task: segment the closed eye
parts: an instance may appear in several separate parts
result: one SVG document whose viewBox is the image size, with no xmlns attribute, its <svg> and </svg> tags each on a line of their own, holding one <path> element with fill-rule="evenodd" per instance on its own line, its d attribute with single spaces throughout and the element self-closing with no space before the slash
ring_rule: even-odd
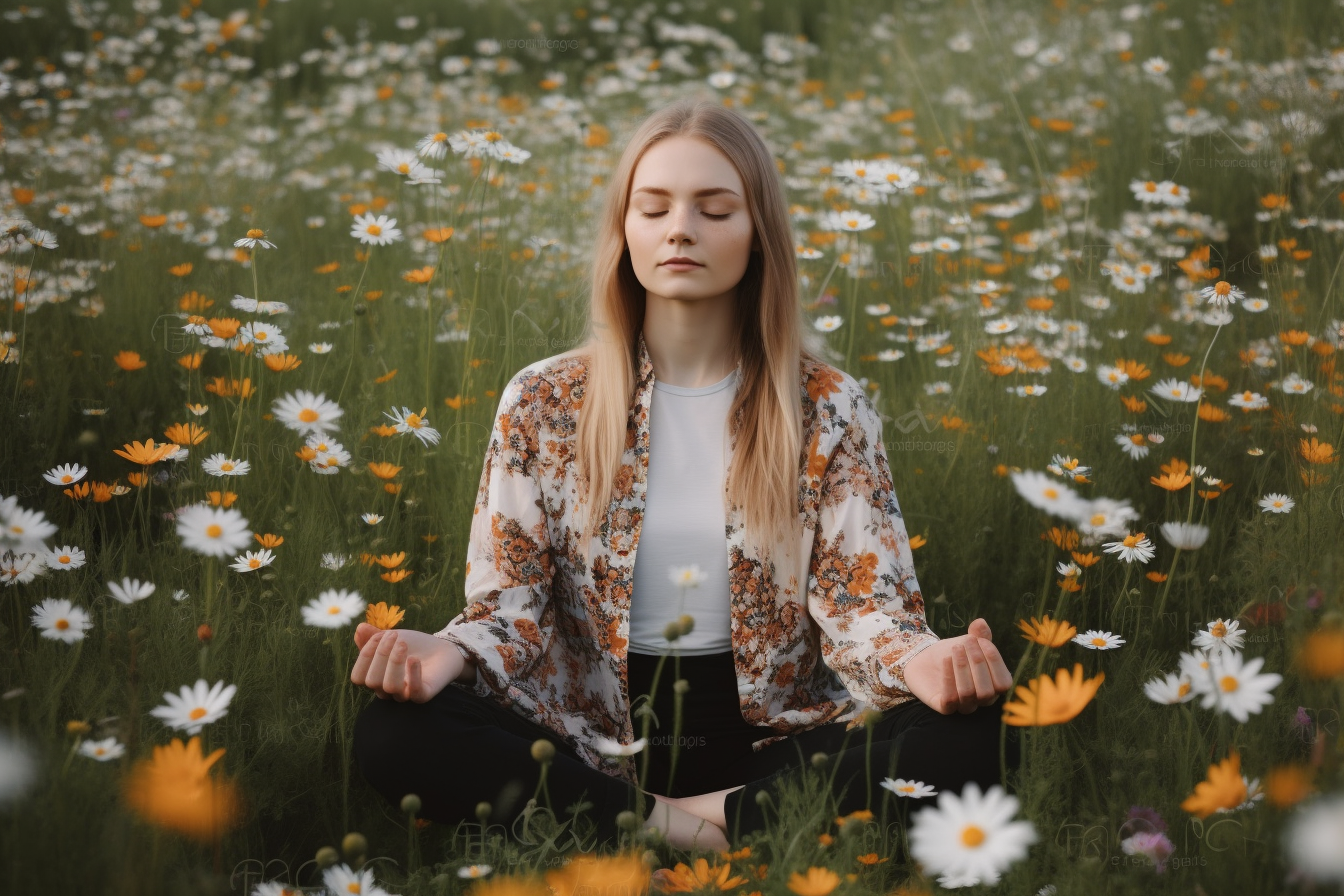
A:
<svg viewBox="0 0 1344 896">
<path fill-rule="evenodd" d="M 731 213 L 723 214 L 716 214 L 704 213 L 706 217 L 717 219 L 724 219 L 731 216 Z M 667 212 L 647 213 L 643 213 L 642 211 L 641 216 L 648 218 L 657 217 Z"/>
</svg>

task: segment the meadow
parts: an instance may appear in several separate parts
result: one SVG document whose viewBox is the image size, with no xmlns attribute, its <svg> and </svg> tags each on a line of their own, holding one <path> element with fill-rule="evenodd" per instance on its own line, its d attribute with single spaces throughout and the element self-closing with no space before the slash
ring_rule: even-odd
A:
<svg viewBox="0 0 1344 896">
<path fill-rule="evenodd" d="M 0 877 L 5 893 L 240 893 L 555 894 L 703 891 L 810 896 L 968 891 L 1022 894 L 1336 892 L 1344 882 L 1344 490 L 1337 449 L 1344 437 L 1344 121 L 1344 5 L 1321 2 L 764 2 L 317 2 L 35 2 L 0 11 Z M 932 630 L 948 636 L 985 616 L 1019 686 L 1009 697 L 1024 749 L 992 816 L 949 793 L 920 798 L 890 791 L 873 811 L 839 819 L 828 804 L 824 763 L 782 793 L 770 828 L 721 854 L 683 852 L 630 831 L 619 854 L 585 850 L 556 806 L 514 842 L 498 827 L 434 825 L 384 804 L 350 764 L 350 725 L 372 694 L 349 683 L 357 621 L 435 632 L 462 609 L 466 535 L 499 391 L 523 365 L 575 347 L 586 316 L 589 225 L 624 137 L 652 109 L 685 96 L 712 97 L 748 116 L 770 143 L 789 192 L 804 303 L 833 363 L 862 382 L 885 422 L 884 441 Z"/>
</svg>

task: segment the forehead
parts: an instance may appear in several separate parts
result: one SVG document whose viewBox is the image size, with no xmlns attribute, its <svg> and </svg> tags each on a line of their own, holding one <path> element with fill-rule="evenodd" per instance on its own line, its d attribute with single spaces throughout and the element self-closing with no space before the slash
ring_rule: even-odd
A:
<svg viewBox="0 0 1344 896">
<path fill-rule="evenodd" d="M 726 155 L 709 143 L 695 138 L 679 136 L 664 139 L 647 148 L 636 165 L 631 182 L 631 196 L 661 196 L 684 195 L 696 197 L 722 194 L 729 197 L 742 195 L 743 185 L 736 168 Z"/>
</svg>

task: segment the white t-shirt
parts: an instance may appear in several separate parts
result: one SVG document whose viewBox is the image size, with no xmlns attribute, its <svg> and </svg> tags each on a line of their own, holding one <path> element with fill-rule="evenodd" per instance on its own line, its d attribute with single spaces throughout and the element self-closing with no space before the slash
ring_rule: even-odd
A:
<svg viewBox="0 0 1344 896">
<path fill-rule="evenodd" d="M 679 653 L 688 656 L 731 651 L 729 576 L 725 537 L 726 518 L 724 490 L 728 447 L 728 415 L 737 390 L 738 378 L 736 369 L 718 383 L 698 388 L 679 387 L 655 380 L 650 405 L 650 441 L 646 507 L 636 554 L 630 610 L 629 651 L 653 655 L 670 647 L 663 634 L 668 623 L 687 613 L 696 618 L 693 632 L 675 642 Z M 672 569 L 698 565 L 704 580 L 696 587 L 677 586 L 670 579 Z"/>
</svg>

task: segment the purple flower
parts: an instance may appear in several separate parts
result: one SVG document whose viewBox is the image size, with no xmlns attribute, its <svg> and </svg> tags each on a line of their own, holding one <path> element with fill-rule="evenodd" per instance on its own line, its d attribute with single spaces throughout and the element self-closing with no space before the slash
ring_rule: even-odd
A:
<svg viewBox="0 0 1344 896">
<path fill-rule="evenodd" d="M 1137 806 L 1132 806 L 1126 816 L 1126 822 L 1122 829 L 1130 827 L 1138 831 L 1161 832 L 1166 830 L 1167 826 L 1157 810 L 1149 807 Z"/>
<path fill-rule="evenodd" d="M 1121 849 L 1128 855 L 1143 855 L 1156 865 L 1156 871 L 1161 874 L 1165 869 L 1165 862 L 1174 850 L 1174 845 L 1163 832 L 1139 832 L 1121 841 Z"/>
<path fill-rule="evenodd" d="M 1299 706 L 1297 708 L 1293 723 L 1294 728 L 1306 729 L 1312 726 L 1312 721 L 1305 707 Z"/>
</svg>

